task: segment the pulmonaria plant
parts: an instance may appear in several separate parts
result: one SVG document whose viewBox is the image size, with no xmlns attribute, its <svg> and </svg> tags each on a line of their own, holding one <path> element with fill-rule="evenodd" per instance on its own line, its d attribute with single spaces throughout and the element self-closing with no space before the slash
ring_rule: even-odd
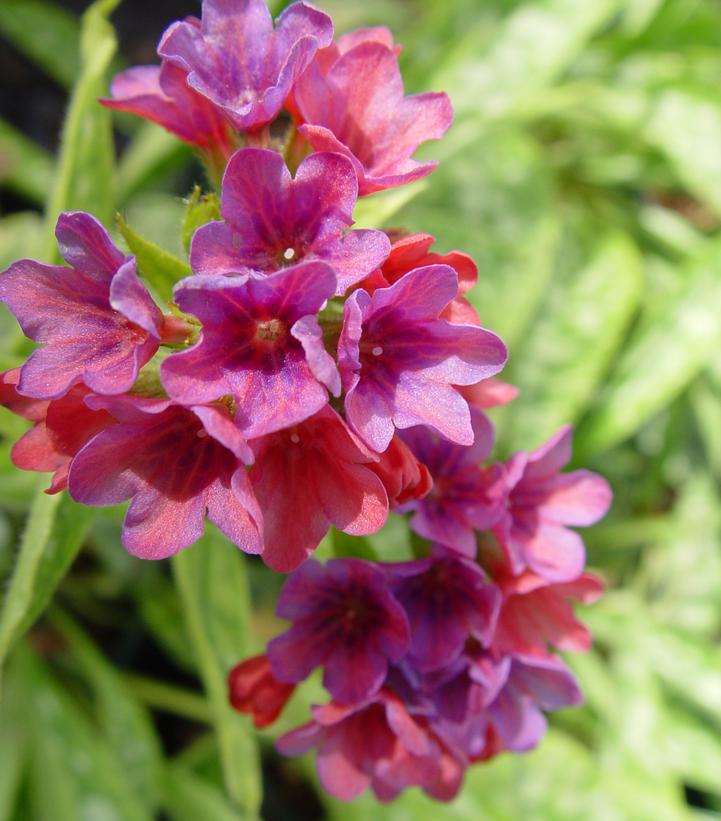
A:
<svg viewBox="0 0 721 821">
<path fill-rule="evenodd" d="M 436 164 L 412 159 L 419 145 L 443 136 L 453 117 L 445 93 L 405 94 L 392 35 L 385 28 L 365 29 L 334 39 L 330 17 L 307 3 L 293 3 L 273 22 L 263 0 L 204 0 L 201 17 L 171 24 L 159 44 L 160 65 L 131 68 L 116 77 L 104 105 L 151 119 L 194 147 L 220 193 L 219 218 L 198 226 L 189 247 L 190 275 L 173 282 L 172 302 L 159 306 L 143 281 L 155 281 L 89 213 L 63 213 L 55 231 L 65 266 L 20 259 L 0 275 L 0 297 L 38 348 L 1 378 L 0 403 L 32 425 L 11 451 L 18 468 L 53 473 L 48 493 L 68 490 L 74 500 L 95 507 L 129 502 L 121 538 L 128 551 L 144 559 L 165 559 L 199 540 L 208 517 L 238 548 L 288 576 L 276 612 L 292 624 L 261 655 L 241 661 L 229 674 L 230 701 L 260 727 L 270 726 L 305 679 L 320 667 L 329 701 L 313 707 L 308 723 L 280 737 L 276 746 L 288 756 L 316 748 L 320 783 L 337 798 L 352 799 L 369 786 L 383 802 L 416 785 L 443 802 L 456 796 L 468 767 L 506 751 L 520 753 L 538 744 L 546 725 L 545 713 L 581 702 L 579 688 L 558 652 L 587 650 L 591 636 L 574 615 L 573 601 L 592 602 L 602 591 L 602 581 L 585 571 L 584 543 L 573 528 L 591 525 L 605 514 L 612 496 L 604 479 L 585 470 L 561 472 L 571 458 L 571 429 L 565 428 L 537 450 L 490 462 L 495 433 L 485 410 L 515 399 L 516 389 L 496 378 L 508 358 L 503 342 L 483 326 L 468 296 L 479 274 L 469 255 L 433 251 L 434 236 L 352 228 L 357 198 L 429 175 Z M 412 533 L 405 561 L 372 560 L 352 539 L 383 529 L 390 514 L 402 518 Z M 311 557 L 333 526 L 345 555 L 322 563 Z"/>
</svg>

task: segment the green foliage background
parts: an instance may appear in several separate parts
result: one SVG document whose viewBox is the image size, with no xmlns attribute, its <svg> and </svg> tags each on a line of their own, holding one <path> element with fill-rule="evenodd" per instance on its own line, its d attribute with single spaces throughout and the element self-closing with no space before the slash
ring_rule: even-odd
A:
<svg viewBox="0 0 721 821">
<path fill-rule="evenodd" d="M 568 659 L 581 680 L 588 704 L 553 716 L 550 733 L 537 751 L 473 768 L 457 802 L 441 807 L 412 792 L 386 808 L 366 797 L 349 806 L 312 794 L 312 761 L 283 762 L 271 752 L 272 732 L 257 733 L 226 705 L 224 674 L 235 661 L 260 649 L 277 628 L 271 613 L 279 579 L 239 554 L 214 532 L 169 564 L 142 563 L 127 556 L 119 544 L 120 511 L 90 511 L 41 492 L 47 481 L 12 468 L 8 450 L 25 425 L 5 411 L 0 412 L 0 658 L 5 659 L 0 708 L 0 821 L 131 821 L 163 817 L 185 821 L 226 821 L 259 817 L 262 758 L 265 762 L 265 817 L 387 821 L 565 819 L 657 821 L 721 816 L 721 566 L 719 490 L 721 444 L 721 5 L 715 0 L 336 0 L 324 3 L 339 29 L 387 23 L 406 47 L 401 58 L 409 91 L 446 89 L 455 103 L 457 122 L 445 140 L 423 151 L 442 160 L 439 170 L 425 182 L 362 202 L 358 223 L 431 232 L 443 251 L 458 247 L 474 255 L 481 278 L 472 296 L 485 324 L 504 337 L 512 353 L 506 377 L 521 388 L 521 398 L 497 415 L 500 455 L 540 443 L 567 420 L 577 424 L 576 461 L 603 473 L 613 483 L 616 504 L 605 522 L 586 533 L 591 565 L 608 579 L 608 595 L 582 614 L 597 638 L 591 654 Z M 140 234 L 179 256 L 184 210 L 178 187 L 193 160 L 186 149 L 156 127 L 118 117 L 116 126 L 131 136 L 122 156 L 115 158 L 110 114 L 94 102 L 122 62 L 108 17 L 118 0 L 98 0 L 79 20 L 46 0 L 0 0 L 0 33 L 70 91 L 60 155 L 54 158 L 0 120 L 0 182 L 28 201 L 28 211 L 0 218 L 0 268 L 22 256 L 53 258 L 52 226 L 60 209 L 87 208 L 110 225 L 116 208 Z M 403 557 L 408 537 L 397 520 L 375 538 L 348 541 L 335 535 L 321 545 L 320 555 L 361 550 L 389 560 Z M 5 310 L 0 314 L 0 367 L 16 366 L 29 348 Z M 300 721 L 315 692 L 311 683 L 296 696 L 281 729 Z"/>
</svg>

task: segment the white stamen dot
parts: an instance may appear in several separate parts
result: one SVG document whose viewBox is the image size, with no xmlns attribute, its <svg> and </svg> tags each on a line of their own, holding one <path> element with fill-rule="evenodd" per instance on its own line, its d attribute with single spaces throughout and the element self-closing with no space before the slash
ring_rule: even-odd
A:
<svg viewBox="0 0 721 821">
<path fill-rule="evenodd" d="M 293 248 L 289 247 L 284 251 L 283 256 L 285 260 L 289 261 L 295 258 L 295 251 Z"/>
<path fill-rule="evenodd" d="M 377 357 L 382 355 L 384 351 L 382 346 L 377 346 L 372 349 L 372 354 Z"/>
<path fill-rule="evenodd" d="M 198 431 L 197 432 L 196 436 L 201 439 L 206 437 L 208 436 L 207 432 L 203 429 L 202 429 Z"/>
<path fill-rule="evenodd" d="M 298 434 L 297 433 L 293 433 L 290 437 L 290 441 L 294 444 L 296 444 L 300 443 L 300 438 Z"/>
</svg>

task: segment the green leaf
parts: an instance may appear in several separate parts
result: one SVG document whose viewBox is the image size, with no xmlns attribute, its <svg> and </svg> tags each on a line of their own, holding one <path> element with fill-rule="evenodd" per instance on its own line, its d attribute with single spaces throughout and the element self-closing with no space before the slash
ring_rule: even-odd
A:
<svg viewBox="0 0 721 821">
<path fill-rule="evenodd" d="M 455 248 L 470 254 L 479 266 L 478 283 L 468 296 L 478 311 L 483 325 L 498 333 L 514 355 L 517 343 L 522 339 L 544 293 L 551 274 L 559 236 L 558 206 L 551 175 L 537 144 L 517 129 L 497 127 L 468 147 L 466 152 L 453 155 L 432 175 L 425 195 L 415 200 L 401 212 L 398 223 L 413 231 L 431 232 L 438 238 L 433 250 L 443 253 Z"/>
<path fill-rule="evenodd" d="M 97 821 L 101 819 L 116 821 L 151 821 L 153 816 L 149 808 L 144 808 L 131 789 L 123 768 L 113 749 L 95 731 L 86 716 L 47 668 L 28 649 L 22 648 L 15 656 L 18 671 L 22 674 L 26 703 L 23 714 L 31 729 L 31 756 L 30 795 L 34 818 L 56 821 Z"/>
<path fill-rule="evenodd" d="M 187 633 L 183 623 L 183 609 L 176 590 L 170 583 L 164 581 L 153 586 L 152 592 L 147 589 L 134 591 L 136 603 L 145 624 L 161 647 L 182 669 L 193 670 L 194 666 L 193 654 L 189 644 Z"/>
<path fill-rule="evenodd" d="M 96 101 L 107 91 L 107 72 L 116 49 L 115 33 L 107 18 L 118 4 L 119 0 L 97 0 L 83 13 L 81 40 L 81 68 L 72 94 L 61 137 L 61 149 L 57 173 L 46 211 L 49 233 L 54 225 L 59 212 L 67 210 L 84 210 L 92 213 L 102 222 L 108 222 L 112 215 L 114 200 L 114 149 L 110 112 Z M 54 241 L 50 253 L 55 254 Z"/>
<path fill-rule="evenodd" d="M 716 644 L 712 645 L 692 638 L 682 632 L 669 629 L 653 631 L 649 629 L 642 636 L 641 646 L 646 661 L 669 687 L 697 709 L 701 713 L 714 720 L 718 733 L 721 728 L 721 648 Z"/>
<path fill-rule="evenodd" d="M 624 235 L 614 233 L 601 242 L 587 265 L 580 270 L 558 271 L 549 288 L 538 317 L 521 348 L 511 360 L 508 377 L 520 390 L 520 396 L 508 409 L 508 416 L 504 423 L 512 436 L 512 448 L 535 447 L 550 436 L 563 424 L 576 422 L 595 396 L 599 385 L 622 341 L 640 299 L 642 282 L 642 260 L 634 243 Z"/>
<path fill-rule="evenodd" d="M 673 166 L 681 183 L 713 209 L 717 216 L 721 215 L 721 155 L 717 148 L 721 142 L 721 105 L 716 95 L 706 94 L 690 89 L 671 89 L 661 94 L 650 117 L 645 124 L 645 135 L 653 146 L 664 152 Z"/>
<path fill-rule="evenodd" d="M 83 542 L 89 528 L 93 514 L 92 510 L 76 504 L 63 494 L 47 495 L 44 491 L 48 478 L 44 476 L 39 480 L 19 550 L 16 567 L 4 597 L 0 619 L 0 666 L 16 640 L 26 631 L 44 610 Z"/>
<path fill-rule="evenodd" d="M 0 770 L 0 821 L 8 821 L 12 818 L 23 773 L 27 763 L 28 743 L 27 727 L 23 717 L 22 683 L 16 675 L 10 675 L 0 703 L 0 760 L 4 763 Z"/>
<path fill-rule="evenodd" d="M 156 809 L 160 802 L 162 789 L 162 755 L 160 743 L 148 713 L 132 696 L 115 669 L 106 659 L 84 632 L 64 613 L 55 609 L 51 615 L 53 624 L 57 627 L 68 644 L 72 656 L 79 670 L 94 692 L 97 719 L 105 735 L 120 763 L 132 792 L 147 808 Z"/>
<path fill-rule="evenodd" d="M 258 752 L 248 718 L 240 715 L 229 706 L 227 688 L 227 674 L 236 663 L 252 654 L 252 646 L 249 593 L 244 564 L 248 560 L 216 530 L 208 525 L 205 536 L 196 544 L 173 557 L 173 571 L 183 605 L 187 629 L 210 705 L 217 737 L 226 788 L 233 803 L 251 819 L 258 818 L 261 796 Z"/>
<path fill-rule="evenodd" d="M 77 18 L 57 3 L 40 0 L 4 0 L 0 5 L 0 32 L 20 51 L 42 68 L 52 78 L 67 88 L 71 87 L 79 73 L 80 63 L 78 52 L 80 29 Z"/>
<path fill-rule="evenodd" d="M 38 204 L 43 203 L 47 194 L 48 181 L 53 175 L 53 161 L 50 155 L 35 143 L 14 128 L 4 120 L 0 119 L 0 184 Z"/>
<path fill-rule="evenodd" d="M 4 270 L 13 262 L 22 257 L 33 257 L 41 254 L 44 244 L 44 228 L 41 217 L 35 212 L 24 211 L 9 215 L 0 219 L 0 269 Z M 21 335 L 17 321 L 13 319 L 13 324 Z"/>
<path fill-rule="evenodd" d="M 665 724 L 661 746 L 662 754 L 671 769 L 678 774 L 683 781 L 699 789 L 721 794 L 721 786 L 718 775 L 721 770 L 721 742 L 718 732 L 689 713 L 676 708 L 667 708 L 664 718 Z"/>
<path fill-rule="evenodd" d="M 705 448 L 705 454 L 710 467 L 717 478 L 721 478 L 721 426 L 717 423 L 721 415 L 721 393 L 713 383 L 711 379 L 704 374 L 691 389 L 689 398 Z"/>
<path fill-rule="evenodd" d="M 714 480 L 701 472 L 692 475 L 679 490 L 680 496 L 673 512 L 672 529 L 656 549 L 647 552 L 636 584 L 645 586 L 655 624 L 664 624 L 712 639 L 721 624 L 721 600 L 718 593 L 721 588 L 721 506 Z"/>
<path fill-rule="evenodd" d="M 653 415 L 677 397 L 716 354 L 717 347 L 721 342 L 721 325 L 718 321 L 721 309 L 721 242 L 714 242 L 702 258 L 692 261 L 685 272 L 680 292 L 672 294 L 648 320 L 639 325 L 596 403 L 591 415 L 582 425 L 577 439 L 581 456 L 610 448 L 633 434 Z"/>
<path fill-rule="evenodd" d="M 368 561 L 380 561 L 380 557 L 367 536 L 352 536 L 332 528 L 329 532 L 332 546 L 332 552 L 334 557 L 352 557 L 364 559 Z"/>
<path fill-rule="evenodd" d="M 142 237 L 125 222 L 121 215 L 117 213 L 116 220 L 119 229 L 128 246 L 131 253 L 135 255 L 139 271 L 161 298 L 171 301 L 173 286 L 182 279 L 192 274 L 190 267 L 187 263 L 153 242 Z"/>
<path fill-rule="evenodd" d="M 619 7 L 619 0 L 598 0 L 592 3 L 580 3 L 575 0 L 540 0 L 523 4 L 511 14 L 493 40 L 493 46 L 488 54 L 479 53 L 479 44 L 484 42 L 484 17 L 470 18 L 467 33 L 448 55 L 430 84 L 432 88 L 444 89 L 451 95 L 457 118 L 471 117 L 483 120 L 496 119 L 507 115 L 541 93 L 563 73 L 582 50 L 592 36 L 612 17 Z"/>
<path fill-rule="evenodd" d="M 207 223 L 221 218 L 220 210 L 221 206 L 220 197 L 215 193 L 202 194 L 200 186 L 196 185 L 188 201 L 181 229 L 181 235 L 183 246 L 188 254 L 192 238 L 196 230 L 201 226 Z"/>
<path fill-rule="evenodd" d="M 395 190 L 385 191 L 359 199 L 355 207 L 353 216 L 356 228 L 371 228 L 378 229 L 388 226 L 390 222 L 405 206 L 428 188 L 428 182 L 424 179 Z"/>
<path fill-rule="evenodd" d="M 171 170 L 185 163 L 190 155 L 189 147 L 173 135 L 153 123 L 143 123 L 139 127 L 124 152 L 118 166 L 118 203 L 122 204 L 137 192 L 148 188 Z"/>
<path fill-rule="evenodd" d="M 246 817 L 231 806 L 221 791 L 215 785 L 184 767 L 172 764 L 166 771 L 164 804 L 174 821 L 241 821 Z"/>
</svg>

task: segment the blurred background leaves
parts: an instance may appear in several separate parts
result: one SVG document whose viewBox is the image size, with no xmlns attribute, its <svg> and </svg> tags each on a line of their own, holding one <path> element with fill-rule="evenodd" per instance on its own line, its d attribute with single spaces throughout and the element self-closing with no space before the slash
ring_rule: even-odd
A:
<svg viewBox="0 0 721 821">
<path fill-rule="evenodd" d="M 404 47 L 401 59 L 409 91 L 445 89 L 454 101 L 458 121 L 445 140 L 422 152 L 443 162 L 427 183 L 363 201 L 358 222 L 434 233 L 440 252 L 458 248 L 471 253 L 480 267 L 479 285 L 471 295 L 486 325 L 504 336 L 511 355 L 506 377 L 522 389 L 518 401 L 496 413 L 500 455 L 539 444 L 566 421 L 577 425 L 576 461 L 609 477 L 616 498 L 610 517 L 587 534 L 590 562 L 609 582 L 606 597 L 583 613 L 597 639 L 590 655 L 570 659 L 587 696 L 586 707 L 554 715 L 549 735 L 536 752 L 474 767 L 457 802 L 439 807 L 413 791 L 386 808 L 365 797 L 347 807 L 319 794 L 309 761 L 283 761 L 272 752 L 273 731 L 258 733 L 225 705 L 224 674 L 233 661 L 259 650 L 278 628 L 271 610 L 281 580 L 257 562 L 232 552 L 214 530 L 170 566 L 134 561 L 119 547 L 119 510 L 90 512 L 41 492 L 36 478 L 11 467 L 8 452 L 24 425 L 4 411 L 0 415 L 0 575 L 3 579 L 0 654 L 6 655 L 0 717 L 0 821 L 113 821 L 117 819 L 251 819 L 257 817 L 263 778 L 263 818 L 397 821 L 554 819 L 655 820 L 721 817 L 721 355 L 721 5 L 715 0 L 369 0 L 320 2 L 334 16 L 337 29 L 389 24 Z M 53 247 L 50 228 L 63 208 L 89 208 L 108 222 L 115 208 L 149 241 L 180 257 L 184 198 L 202 175 L 186 148 L 154 126 L 117 117 L 114 139 L 109 114 L 94 102 L 118 65 L 149 61 L 164 24 L 198 9 L 195 2 L 123 2 L 114 15 L 121 46 L 108 19 L 116 1 L 0 0 L 4 87 L 0 133 L 0 264 L 22 256 L 47 257 Z M 394 526 L 358 546 L 370 554 L 396 561 L 409 549 L 404 529 Z M 4 309 L 0 314 L 0 365 L 19 364 L 27 345 Z M 312 682 L 295 696 L 283 725 L 299 721 L 315 693 Z M 343 538 L 328 538 L 321 555 L 352 549 Z M 66 91 L 69 105 L 59 145 L 55 134 Z"/>
</svg>

